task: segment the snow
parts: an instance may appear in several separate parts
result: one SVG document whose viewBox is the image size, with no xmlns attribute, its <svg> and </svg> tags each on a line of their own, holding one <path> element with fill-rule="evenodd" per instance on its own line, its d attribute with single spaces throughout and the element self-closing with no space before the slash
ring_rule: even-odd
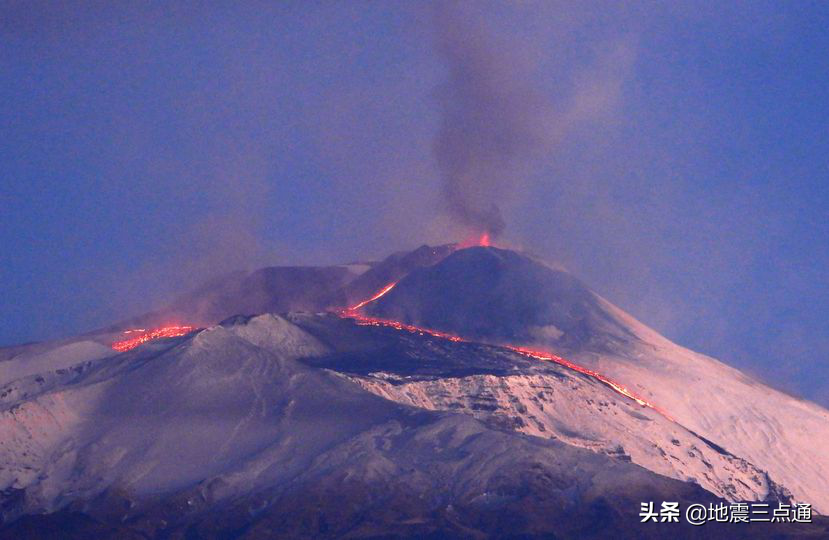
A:
<svg viewBox="0 0 829 540">
<path fill-rule="evenodd" d="M 671 342 L 603 299 L 607 311 L 626 324 L 640 339 L 633 347 L 622 348 L 611 354 L 586 353 L 577 357 L 584 363 L 636 389 L 652 399 L 685 426 L 767 471 L 774 480 L 790 489 L 796 500 L 811 503 L 819 513 L 829 514 L 829 452 L 825 447 L 825 441 L 829 441 L 829 411 L 814 403 L 780 392 L 713 358 L 689 350 Z"/>
<path fill-rule="evenodd" d="M 372 265 L 367 263 L 350 263 L 352 264 L 342 265 L 342 267 L 347 269 L 354 278 L 355 278 L 364 273 L 372 268 Z"/>
<path fill-rule="evenodd" d="M 820 442 L 829 441 L 829 411 L 813 403 L 784 394 L 716 360 L 676 345 L 602 298 L 565 271 L 513 251 L 476 247 L 458 251 L 432 266 L 417 269 L 398 282 L 393 290 L 366 308 L 370 315 L 455 333 L 482 342 L 514 344 L 554 352 L 620 382 L 664 410 L 681 425 L 768 472 L 772 479 L 792 491 L 795 500 L 811 503 L 817 511 L 829 514 L 829 454 Z"/>
<path fill-rule="evenodd" d="M 217 498 L 237 496 L 298 479 L 333 474 L 335 468 L 368 479 L 420 482 L 406 471 L 405 458 L 431 467 L 432 454 L 448 448 L 495 452 L 502 467 L 513 467 L 510 451 L 563 473 L 548 452 L 584 464 L 583 473 L 593 478 L 598 468 L 619 466 L 646 482 L 657 482 L 626 460 L 663 476 L 694 483 L 728 500 L 758 500 L 792 494 L 795 500 L 811 503 L 818 512 L 829 513 L 829 453 L 820 444 L 829 440 L 829 410 L 773 389 L 716 360 L 676 345 L 583 286 L 569 274 L 505 250 L 474 248 L 448 255 L 421 248 L 417 257 L 393 256 L 349 284 L 349 291 L 386 284 L 387 275 L 409 272 L 390 293 L 370 306 L 374 312 L 493 343 L 504 342 L 545 348 L 620 382 L 667 412 L 670 418 L 636 404 L 595 380 L 557 365 L 532 360 L 496 346 L 453 342 L 397 330 L 359 326 L 334 316 L 309 314 L 240 316 L 185 337 L 154 341 L 119 355 L 96 341 L 82 339 L 5 351 L 0 362 L 0 489 L 26 489 L 26 511 L 51 510 L 76 499 L 89 500 L 112 486 L 146 497 L 188 489 L 220 478 L 211 490 Z M 458 457 L 443 473 L 474 486 L 476 465 Z M 489 444 L 469 442 L 474 433 Z M 224 313 L 234 300 L 216 310 Z"/>
<path fill-rule="evenodd" d="M 293 387 L 307 385 L 305 369 L 291 360 L 299 354 L 324 350 L 317 341 L 283 319 L 266 315 L 251 319 L 246 325 L 212 327 L 189 337 L 150 343 L 87 368 L 69 385 L 58 385 L 55 389 L 8 404 L 0 414 L 0 488 L 29 488 L 27 502 L 34 508 L 54 509 L 68 492 L 75 497 L 91 496 L 116 483 L 140 495 L 179 489 L 226 470 L 281 439 L 285 445 L 311 427 L 307 421 L 293 422 L 293 426 L 281 425 L 289 419 L 277 416 L 279 411 L 291 411 Z M 317 399 L 329 398 L 322 406 L 336 405 L 339 399 L 324 391 L 324 381 L 318 381 Z M 336 433 L 320 413 L 319 424 L 313 428 Z M 317 378 L 330 379 L 330 375 L 320 374 Z M 287 455 L 302 455 L 302 449 Z"/>
<path fill-rule="evenodd" d="M 131 351 L 90 362 L 70 380 L 56 379 L 38 393 L 7 401 L 0 409 L 0 494 L 12 488 L 26 490 L 21 513 L 51 512 L 75 501 L 90 503 L 103 494 L 126 493 L 132 498 L 148 501 L 175 493 L 209 493 L 211 504 L 276 489 L 299 489 L 305 485 L 339 485 L 343 477 L 382 491 L 395 484 L 432 498 L 475 500 L 496 489 L 527 489 L 529 478 L 542 478 L 570 497 L 580 497 L 591 489 L 622 491 L 624 486 L 685 497 L 699 494 L 688 486 L 672 482 L 629 463 L 554 441 L 491 430 L 468 416 L 425 412 L 375 396 L 338 374 L 297 362 L 299 356 L 337 354 L 305 330 L 276 315 L 236 319 L 187 336 L 147 343 Z M 414 340 L 425 347 L 424 336 Z"/>
<path fill-rule="evenodd" d="M 425 379 L 397 378 L 388 373 L 373 373 L 368 376 L 352 376 L 364 388 L 388 399 L 425 409 L 464 412 L 495 425 L 539 437 L 557 439 L 571 445 L 631 461 L 659 474 L 685 481 L 695 482 L 714 494 L 729 500 L 765 500 L 770 494 L 770 481 L 762 470 L 735 456 L 722 453 L 695 434 L 656 412 L 619 395 L 603 384 L 555 365 L 543 370 L 521 370 L 527 373 L 503 376 L 486 374 L 461 377 L 434 376 Z"/>
<path fill-rule="evenodd" d="M 72 342 L 43 350 L 42 347 L 31 347 L 10 359 L 0 362 L 0 386 L 17 379 L 44 372 L 67 368 L 85 362 L 100 359 L 114 354 L 112 349 L 94 341 L 85 340 Z"/>
</svg>

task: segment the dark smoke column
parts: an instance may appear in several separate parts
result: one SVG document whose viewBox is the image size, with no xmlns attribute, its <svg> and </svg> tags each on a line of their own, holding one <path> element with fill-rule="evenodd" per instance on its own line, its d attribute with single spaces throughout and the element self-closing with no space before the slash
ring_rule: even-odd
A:
<svg viewBox="0 0 829 540">
<path fill-rule="evenodd" d="M 520 185 L 527 162 L 540 147 L 544 139 L 545 105 L 538 93 L 534 91 L 508 49 L 496 46 L 485 30 L 473 18 L 474 4 L 438 3 L 435 9 L 436 47 L 448 67 L 448 80 L 437 90 L 442 120 L 433 148 L 442 177 L 445 202 L 450 215 L 461 224 L 476 233 L 488 233 L 494 238 L 506 227 L 497 203 L 506 199 Z"/>
</svg>

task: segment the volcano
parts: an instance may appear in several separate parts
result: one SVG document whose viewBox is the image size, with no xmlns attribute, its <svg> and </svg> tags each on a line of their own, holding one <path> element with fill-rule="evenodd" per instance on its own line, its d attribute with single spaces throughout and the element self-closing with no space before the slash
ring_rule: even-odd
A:
<svg viewBox="0 0 829 540">
<path fill-rule="evenodd" d="M 495 247 L 446 245 L 393 254 L 382 261 L 327 267 L 276 267 L 226 276 L 172 302 L 167 308 L 71 339 L 0 349 L 0 538 L 41 538 L 60 531 L 64 538 L 661 538 L 665 530 L 639 521 L 640 503 L 651 501 L 711 505 L 744 502 L 781 506 L 809 503 L 816 513 L 811 523 L 669 525 L 675 538 L 821 538 L 829 525 L 818 513 L 829 513 L 829 456 L 813 442 L 829 439 L 829 410 L 776 391 L 724 364 L 676 345 L 602 298 L 568 272 L 525 254 Z M 137 327 L 141 341 L 127 348 L 121 344 Z"/>
<path fill-rule="evenodd" d="M 475 247 L 456 252 L 432 267 L 415 270 L 381 298 L 364 308 L 369 315 L 449 332 L 478 341 L 516 345 L 559 352 L 583 366 L 619 382 L 667 412 L 679 423 L 760 467 L 792 491 L 798 499 L 810 501 L 823 512 L 829 512 L 829 454 L 812 440 L 829 440 L 829 410 L 775 390 L 721 362 L 676 345 L 598 295 L 567 272 L 536 259 L 512 251 L 494 248 Z"/>
<path fill-rule="evenodd" d="M 538 343 L 559 351 L 570 352 L 584 349 L 607 351 L 634 339 L 635 335 L 626 325 L 608 312 L 601 299 L 570 274 L 513 251 L 491 247 L 472 247 L 454 253 L 439 264 L 415 270 L 395 285 L 394 289 L 367 307 L 366 312 L 371 315 L 453 332 L 474 339 L 492 340 L 523 344 Z"/>
</svg>

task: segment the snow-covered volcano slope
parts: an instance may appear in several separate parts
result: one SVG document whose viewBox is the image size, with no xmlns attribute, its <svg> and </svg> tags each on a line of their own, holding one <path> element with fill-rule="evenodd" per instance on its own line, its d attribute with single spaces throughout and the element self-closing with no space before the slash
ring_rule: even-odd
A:
<svg viewBox="0 0 829 540">
<path fill-rule="evenodd" d="M 497 428 L 515 430 L 538 437 L 557 439 L 569 444 L 635 463 L 665 476 L 696 483 L 718 496 L 732 501 L 761 500 L 788 500 L 788 494 L 761 470 L 742 459 L 726 452 L 654 410 L 643 406 L 617 392 L 599 380 L 552 362 L 543 362 L 500 347 L 453 341 L 438 337 L 386 327 L 364 326 L 357 329 L 348 329 L 349 323 L 335 318 L 295 315 L 296 323 L 332 347 L 336 353 L 305 360 L 309 364 L 343 372 L 371 392 L 394 401 L 427 409 L 463 412 L 474 416 Z"/>
<path fill-rule="evenodd" d="M 527 345 L 562 354 L 620 382 L 654 402 L 684 426 L 769 473 L 774 480 L 789 488 L 797 500 L 811 503 L 820 512 L 829 514 L 829 453 L 824 446 L 829 439 L 829 412 L 817 405 L 779 392 L 716 360 L 674 344 L 588 289 L 570 274 L 518 253 L 496 248 L 471 248 L 456 252 L 435 265 L 413 271 L 384 296 L 365 308 L 370 315 L 447 331 L 477 340 Z"/>
<path fill-rule="evenodd" d="M 7 354 L 0 357 L 0 387 L 12 381 L 36 374 L 64 369 L 89 361 L 97 360 L 112 355 L 112 349 L 96 341 L 81 339 L 52 344 L 36 344 L 18 347 L 9 350 Z"/>
<path fill-rule="evenodd" d="M 434 532 L 435 528 L 483 535 L 485 531 L 534 532 L 598 538 L 619 537 L 617 531 L 636 524 L 639 502 L 648 500 L 713 501 L 713 497 L 695 485 L 668 479 L 630 463 L 559 442 L 494 430 L 468 416 L 415 410 L 372 395 L 339 374 L 297 362 L 296 358 L 337 357 L 343 353 L 375 340 L 356 333 L 353 323 L 336 319 L 338 342 L 327 344 L 284 318 L 264 315 L 252 318 L 239 317 L 184 337 L 151 342 L 126 353 L 86 362 L 58 376 L 56 372 L 33 374 L 10 383 L 26 390 L 7 393 L 0 407 L 0 507 L 6 519 L 64 509 L 87 512 L 98 519 L 165 537 L 199 522 L 208 527 L 229 526 L 209 521 L 217 516 L 243 522 L 244 530 L 263 529 L 249 538 L 270 538 L 278 525 L 285 537 L 338 536 L 370 523 L 372 531 Z M 313 514 L 317 522 L 298 519 Z"/>
</svg>

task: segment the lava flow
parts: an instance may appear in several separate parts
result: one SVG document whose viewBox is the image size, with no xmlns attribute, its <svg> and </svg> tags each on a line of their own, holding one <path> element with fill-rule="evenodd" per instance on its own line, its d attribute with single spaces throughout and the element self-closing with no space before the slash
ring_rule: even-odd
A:
<svg viewBox="0 0 829 540">
<path fill-rule="evenodd" d="M 137 336 L 114 342 L 111 346 L 115 351 L 124 352 L 130 350 L 144 343 L 158 338 L 175 337 L 182 336 L 195 329 L 191 326 L 168 326 L 149 330 L 145 329 L 132 329 L 124 331 L 124 335 L 138 334 Z"/>
<path fill-rule="evenodd" d="M 609 387 L 620 395 L 632 400 L 642 406 L 650 408 L 670 420 L 674 421 L 672 417 L 649 401 L 639 396 L 624 386 L 597 372 L 576 364 L 557 355 L 548 352 L 510 345 L 499 345 L 504 348 L 527 357 L 545 361 L 550 361 L 572 370 L 590 377 Z M 341 316 L 353 319 L 356 324 L 363 326 L 376 326 L 389 327 L 422 335 L 427 335 L 452 341 L 468 343 L 472 341 L 454 334 L 430 329 L 391 320 L 366 316 L 359 313 L 359 309 L 383 296 L 395 286 L 397 282 L 393 282 L 387 285 L 372 297 L 338 313 Z"/>
<path fill-rule="evenodd" d="M 396 282 L 392 282 L 380 290 L 380 291 L 370 298 L 361 302 L 350 308 L 346 311 L 353 311 L 355 312 L 367 304 L 372 302 L 378 299 L 383 296 L 391 290 L 396 284 Z"/>
</svg>

